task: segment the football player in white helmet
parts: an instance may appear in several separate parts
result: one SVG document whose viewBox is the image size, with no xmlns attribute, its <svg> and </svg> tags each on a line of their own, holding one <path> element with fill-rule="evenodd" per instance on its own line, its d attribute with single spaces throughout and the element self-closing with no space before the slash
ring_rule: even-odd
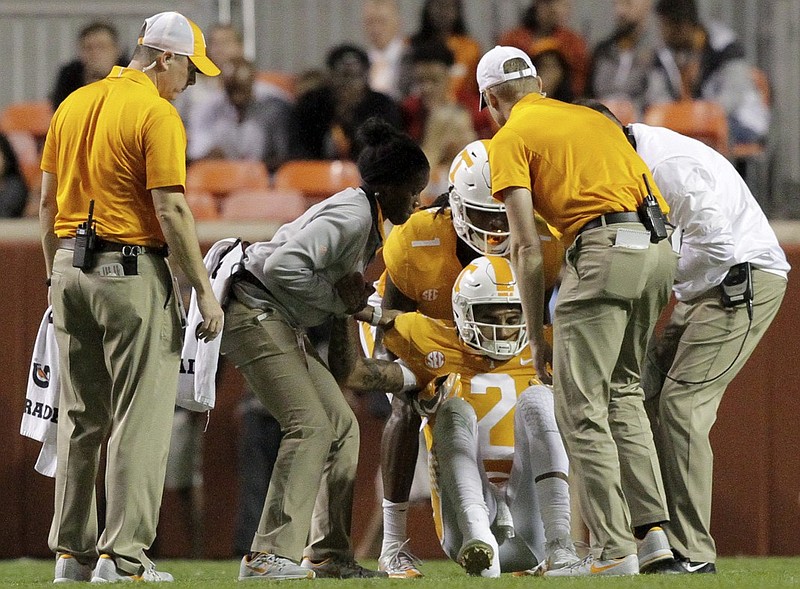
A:
<svg viewBox="0 0 800 589">
<path fill-rule="evenodd" d="M 508 226 L 503 203 L 492 199 L 488 183 L 489 173 L 485 140 L 468 143 L 453 160 L 450 170 L 450 192 L 441 196 L 431 207 L 415 212 L 407 222 L 391 231 L 384 245 L 383 256 L 386 268 L 382 281 L 384 288 L 377 288 L 383 299 L 370 302 L 388 310 L 419 311 L 434 319 L 452 319 L 450 294 L 458 273 L 479 255 L 500 255 L 508 250 Z M 383 537 L 379 566 L 393 578 L 415 578 L 422 575 L 405 548 L 408 536 L 406 527 L 410 493 L 417 459 L 420 418 L 409 404 L 399 397 L 391 399 L 391 414 L 384 428 L 381 444 L 381 472 L 384 494 L 382 505 Z M 556 283 L 562 265 L 563 251 L 558 240 L 549 234 L 545 223 L 539 226 L 548 289 Z M 365 355 L 390 359 L 394 358 L 380 343 L 381 336 L 363 325 L 360 331 Z"/>
<path fill-rule="evenodd" d="M 519 298 L 516 282 L 508 282 L 508 276 L 497 276 L 509 266 L 506 260 L 493 262 L 485 258 L 478 258 L 461 273 L 453 288 L 452 301 L 454 320 L 461 340 L 467 345 L 496 360 L 507 360 L 522 352 L 528 342 L 524 318 L 520 315 Z M 502 303 L 508 308 L 500 308 Z M 487 321 L 487 313 L 492 321 Z"/>
<path fill-rule="evenodd" d="M 470 574 L 496 578 L 502 572 L 543 572 L 578 562 L 570 535 L 570 510 L 567 455 L 555 422 L 552 389 L 539 381 L 532 364 L 516 279 L 508 259 L 492 256 L 476 258 L 459 273 L 452 291 L 451 306 L 455 321 L 433 319 L 418 312 L 382 311 L 385 347 L 401 359 L 399 363 L 357 356 L 353 334 L 343 319 L 334 326 L 330 344 L 331 370 L 343 386 L 355 391 L 383 391 L 395 393 L 423 390 L 412 394 L 414 407 L 430 421 L 426 426 L 435 524 L 444 551 Z"/>
<path fill-rule="evenodd" d="M 508 222 L 505 212 L 505 205 L 492 196 L 487 148 L 488 140 L 479 140 L 468 144 L 452 162 L 449 174 L 450 182 L 449 201 L 454 229 L 460 238 L 482 255 L 506 255 L 509 247 L 509 237 Z"/>
</svg>

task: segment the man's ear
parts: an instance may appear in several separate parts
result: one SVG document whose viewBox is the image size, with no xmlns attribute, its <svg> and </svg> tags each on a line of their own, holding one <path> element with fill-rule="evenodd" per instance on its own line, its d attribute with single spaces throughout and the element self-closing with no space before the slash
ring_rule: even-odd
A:
<svg viewBox="0 0 800 589">
<path fill-rule="evenodd" d="M 499 110 L 499 100 L 495 94 L 490 88 L 485 91 L 485 95 L 488 101 L 488 103 L 494 110 Z"/>
<path fill-rule="evenodd" d="M 159 55 L 156 61 L 157 63 L 156 70 L 160 72 L 167 71 L 174 61 L 175 55 L 172 51 L 166 51 Z"/>
</svg>

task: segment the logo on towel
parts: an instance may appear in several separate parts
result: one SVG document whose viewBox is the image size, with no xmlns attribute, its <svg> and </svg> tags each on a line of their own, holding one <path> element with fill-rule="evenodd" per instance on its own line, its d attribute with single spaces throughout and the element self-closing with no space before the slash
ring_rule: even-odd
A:
<svg viewBox="0 0 800 589">
<path fill-rule="evenodd" d="M 24 413 L 33 417 L 56 423 L 58 423 L 58 408 L 41 402 L 34 402 L 27 398 L 26 401 Z"/>
<path fill-rule="evenodd" d="M 49 366 L 44 365 L 37 363 L 33 363 L 32 378 L 37 387 L 44 388 L 48 388 L 49 386 L 51 370 Z"/>
</svg>

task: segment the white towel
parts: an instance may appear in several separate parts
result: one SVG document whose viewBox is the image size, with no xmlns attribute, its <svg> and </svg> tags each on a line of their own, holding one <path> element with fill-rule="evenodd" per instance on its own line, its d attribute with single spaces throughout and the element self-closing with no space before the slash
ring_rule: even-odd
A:
<svg viewBox="0 0 800 589">
<path fill-rule="evenodd" d="M 215 381 L 221 342 L 221 335 L 210 342 L 199 341 L 196 336 L 196 329 L 203 321 L 197 305 L 196 293 L 193 288 L 191 295 L 184 342 L 176 403 L 180 407 L 199 412 L 209 411 L 215 407 Z M 224 303 L 228 295 L 234 273 L 240 269 L 244 255 L 244 248 L 240 239 L 228 238 L 217 242 L 210 248 L 203 260 L 211 280 L 212 290 L 220 303 Z"/>
<path fill-rule="evenodd" d="M 58 364 L 58 350 L 52 318 L 52 307 L 48 307 L 45 312 L 37 334 L 32 357 L 26 393 L 26 402 L 19 433 L 25 436 L 41 442 L 43 446 L 35 467 L 36 471 L 51 477 L 55 475 L 56 457 L 56 445 L 59 397 L 60 390 Z"/>
</svg>

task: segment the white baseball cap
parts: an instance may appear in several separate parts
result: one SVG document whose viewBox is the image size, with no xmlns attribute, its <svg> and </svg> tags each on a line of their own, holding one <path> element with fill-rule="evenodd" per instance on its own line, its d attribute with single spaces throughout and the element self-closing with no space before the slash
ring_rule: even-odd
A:
<svg viewBox="0 0 800 589">
<path fill-rule="evenodd" d="M 144 45 L 162 51 L 170 51 L 176 54 L 187 56 L 194 64 L 200 72 L 208 76 L 218 76 L 221 70 L 206 56 L 206 44 L 202 31 L 194 22 L 177 12 L 162 12 L 146 19 L 142 27 L 138 41 L 138 45 Z"/>
<path fill-rule="evenodd" d="M 537 76 L 537 72 L 528 54 L 515 47 L 498 45 L 483 55 L 478 64 L 476 74 L 480 95 L 479 111 L 485 108 L 484 91 L 489 88 L 507 81 L 520 78 Z M 504 72 L 504 66 L 507 61 L 516 58 L 523 59 L 527 65 L 525 69 L 508 73 Z"/>
</svg>

